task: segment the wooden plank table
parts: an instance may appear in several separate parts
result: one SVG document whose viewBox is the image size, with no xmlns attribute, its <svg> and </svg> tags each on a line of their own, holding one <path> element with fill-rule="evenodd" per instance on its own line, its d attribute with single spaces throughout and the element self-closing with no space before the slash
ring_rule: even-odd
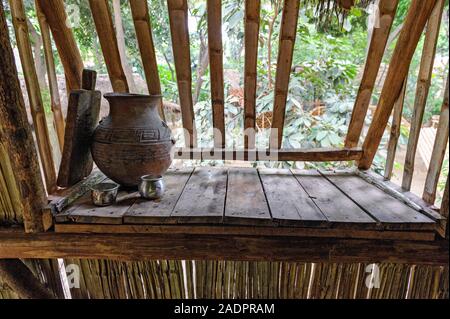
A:
<svg viewBox="0 0 450 319">
<path fill-rule="evenodd" d="M 141 200 L 136 192 L 120 190 L 119 195 L 120 199 L 116 205 L 104 208 L 93 207 L 87 191 L 74 199 L 73 193 L 70 203 L 61 209 L 62 198 L 57 198 L 58 209 L 52 209 L 56 223 L 55 228 L 56 232 L 87 233 L 130 233 L 228 235 L 307 237 L 355 238 L 374 239 L 395 239 L 429 241 L 434 240 L 439 221 L 431 218 L 415 206 L 401 201 L 370 183 L 354 172 L 344 172 L 302 171 L 282 169 L 272 169 L 199 167 L 170 170 L 164 177 L 166 192 L 162 199 L 154 201 Z"/>
</svg>

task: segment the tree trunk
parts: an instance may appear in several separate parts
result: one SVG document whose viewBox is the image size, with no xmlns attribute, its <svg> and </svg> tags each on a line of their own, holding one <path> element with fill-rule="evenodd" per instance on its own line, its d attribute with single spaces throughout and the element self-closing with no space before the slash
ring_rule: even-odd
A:
<svg viewBox="0 0 450 319">
<path fill-rule="evenodd" d="M 132 68 L 128 62 L 126 54 L 126 48 L 122 17 L 121 16 L 121 9 L 120 0 L 113 0 L 114 21 L 115 25 L 116 35 L 121 62 L 129 85 L 130 92 L 137 92 L 136 84 L 134 80 Z"/>
<path fill-rule="evenodd" d="M 200 95 L 202 86 L 204 81 L 203 77 L 205 74 L 207 70 L 209 62 L 209 56 L 208 47 L 204 40 L 204 36 L 200 34 L 201 43 L 201 47 L 199 55 L 197 70 L 196 75 L 196 81 L 193 100 L 194 105 L 198 102 Z"/>
</svg>

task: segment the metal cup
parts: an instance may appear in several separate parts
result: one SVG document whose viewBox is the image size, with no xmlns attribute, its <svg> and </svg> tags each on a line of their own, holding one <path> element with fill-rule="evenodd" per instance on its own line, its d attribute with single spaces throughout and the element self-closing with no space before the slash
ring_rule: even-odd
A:
<svg viewBox="0 0 450 319">
<path fill-rule="evenodd" d="M 118 193 L 119 185 L 112 183 L 100 183 L 91 187 L 91 195 L 92 201 L 94 205 L 103 207 L 112 205 L 116 203 L 117 193 Z"/>
<path fill-rule="evenodd" d="M 141 177 L 141 181 L 139 185 L 139 192 L 142 198 L 153 200 L 156 199 L 160 199 L 163 195 L 165 189 L 163 180 L 161 176 L 150 175 L 146 175 Z"/>
</svg>

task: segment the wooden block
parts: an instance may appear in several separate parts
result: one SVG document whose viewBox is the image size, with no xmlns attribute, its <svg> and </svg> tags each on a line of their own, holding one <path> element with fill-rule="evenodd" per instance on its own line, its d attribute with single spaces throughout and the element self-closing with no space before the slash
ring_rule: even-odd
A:
<svg viewBox="0 0 450 319">
<path fill-rule="evenodd" d="M 91 140 L 95 128 L 98 123 L 101 98 L 101 91 L 76 90 L 70 94 L 66 124 L 65 138 L 63 154 L 57 182 L 57 186 L 64 187 L 72 186 L 90 174 L 93 168 L 93 161 L 90 150 Z"/>
</svg>

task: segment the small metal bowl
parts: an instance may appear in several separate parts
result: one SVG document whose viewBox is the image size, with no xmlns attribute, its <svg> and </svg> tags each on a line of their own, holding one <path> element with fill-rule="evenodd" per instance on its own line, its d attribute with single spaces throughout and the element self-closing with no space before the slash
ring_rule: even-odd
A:
<svg viewBox="0 0 450 319">
<path fill-rule="evenodd" d="M 91 196 L 93 204 L 100 207 L 109 206 L 115 204 L 116 202 L 119 185 L 114 183 L 100 183 L 91 187 Z"/>
<path fill-rule="evenodd" d="M 146 175 L 141 177 L 141 181 L 139 185 L 139 192 L 142 198 L 153 200 L 162 198 L 165 189 L 164 184 L 162 177 L 163 176 Z"/>
</svg>

